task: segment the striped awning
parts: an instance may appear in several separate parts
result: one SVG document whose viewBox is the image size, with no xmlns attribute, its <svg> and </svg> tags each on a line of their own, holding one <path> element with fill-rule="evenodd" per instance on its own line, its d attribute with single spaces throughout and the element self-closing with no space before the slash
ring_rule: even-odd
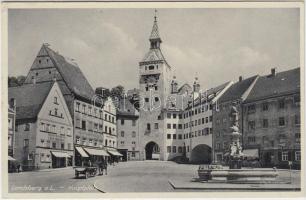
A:
<svg viewBox="0 0 306 200">
<path fill-rule="evenodd" d="M 124 156 L 122 154 L 115 150 L 108 150 L 108 154 L 109 153 L 114 156 Z"/>
<path fill-rule="evenodd" d="M 60 158 L 66 158 L 70 156 L 65 152 L 59 152 L 51 151 L 51 152 L 55 157 Z"/>
<path fill-rule="evenodd" d="M 98 156 L 109 156 L 109 155 L 105 150 L 101 149 L 88 148 L 84 148 L 84 149 L 88 154 Z"/>
<path fill-rule="evenodd" d="M 16 161 L 16 159 L 12 158 L 14 157 L 8 156 L 8 160 L 11 161 Z"/>
<path fill-rule="evenodd" d="M 77 151 L 78 151 L 81 156 L 86 158 L 89 157 L 87 153 L 86 153 L 82 147 L 75 147 Z"/>
</svg>

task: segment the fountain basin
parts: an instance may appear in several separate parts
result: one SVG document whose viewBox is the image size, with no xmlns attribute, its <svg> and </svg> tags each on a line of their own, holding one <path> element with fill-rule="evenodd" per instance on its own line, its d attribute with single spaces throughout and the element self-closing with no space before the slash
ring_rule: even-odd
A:
<svg viewBox="0 0 306 200">
<path fill-rule="evenodd" d="M 199 168 L 198 173 L 200 180 L 205 181 L 212 180 L 216 180 L 224 182 L 233 183 L 243 183 L 252 182 L 252 183 L 256 182 L 260 183 L 269 182 L 275 182 L 278 175 L 278 173 L 276 169 L 212 169 L 206 168 L 208 169 Z"/>
</svg>

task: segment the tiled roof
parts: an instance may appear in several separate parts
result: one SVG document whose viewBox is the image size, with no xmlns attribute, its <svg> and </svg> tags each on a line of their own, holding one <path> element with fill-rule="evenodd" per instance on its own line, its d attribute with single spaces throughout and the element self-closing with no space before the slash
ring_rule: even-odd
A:
<svg viewBox="0 0 306 200">
<path fill-rule="evenodd" d="M 58 69 L 64 80 L 71 92 L 75 93 L 77 95 L 85 98 L 89 100 L 91 100 L 91 99 L 94 95 L 95 94 L 93 89 L 87 80 L 78 66 L 76 66 L 71 62 L 67 60 L 61 55 L 55 52 L 51 49 L 49 47 L 45 46 L 46 49 L 49 55 Z"/>
<path fill-rule="evenodd" d="M 207 92 L 203 92 L 201 93 L 202 101 L 202 102 L 206 100 L 206 97 L 208 101 L 210 101 L 220 92 L 230 83 L 228 82 L 225 83 L 218 86 L 207 90 Z M 199 102 L 199 98 L 198 97 L 195 101 L 197 102 L 198 100 Z"/>
<path fill-rule="evenodd" d="M 45 83 L 33 84 L 26 84 L 22 86 L 18 87 L 12 87 L 8 88 L 8 97 L 9 99 L 14 98 L 16 101 L 16 119 L 31 119 L 37 117 L 38 114 L 51 88 L 52 88 L 53 82 L 43 82 Z"/>
<path fill-rule="evenodd" d="M 152 40 L 156 39 L 160 39 L 158 28 L 157 21 L 154 21 L 153 27 L 151 33 L 150 38 L 148 39 Z"/>
<path fill-rule="evenodd" d="M 234 83 L 224 94 L 220 97 L 219 102 L 222 102 L 233 101 L 241 98 L 242 96 L 255 80 L 258 76 L 257 75 L 243 80 L 239 82 Z"/>
<path fill-rule="evenodd" d="M 141 62 L 145 62 L 158 61 L 165 61 L 165 59 L 160 49 L 158 48 L 156 49 L 150 49 L 149 51 L 144 57 Z"/>
<path fill-rule="evenodd" d="M 123 99 L 119 101 L 119 104 L 117 112 L 118 115 L 133 116 L 139 116 L 138 112 L 134 106 L 128 99 L 124 99 L 123 101 Z"/>
<path fill-rule="evenodd" d="M 296 68 L 291 70 L 280 72 L 275 74 L 275 76 L 267 75 L 269 76 L 260 76 L 250 93 L 246 100 L 246 102 L 254 101 L 257 100 L 270 97 L 297 92 L 301 91 L 300 90 L 300 68 Z"/>
</svg>

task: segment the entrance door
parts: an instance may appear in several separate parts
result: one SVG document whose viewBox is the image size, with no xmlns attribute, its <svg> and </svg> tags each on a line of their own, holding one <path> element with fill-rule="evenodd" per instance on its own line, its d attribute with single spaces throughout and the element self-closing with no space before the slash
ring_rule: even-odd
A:
<svg viewBox="0 0 306 200">
<path fill-rule="evenodd" d="M 160 152 L 159 146 L 154 142 L 150 142 L 145 146 L 146 156 L 146 160 L 159 160 L 159 156 Z"/>
</svg>

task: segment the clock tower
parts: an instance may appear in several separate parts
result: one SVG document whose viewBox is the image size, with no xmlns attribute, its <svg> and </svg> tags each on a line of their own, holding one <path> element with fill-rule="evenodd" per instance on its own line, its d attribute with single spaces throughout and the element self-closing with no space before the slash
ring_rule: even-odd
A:
<svg viewBox="0 0 306 200">
<path fill-rule="evenodd" d="M 165 128 L 163 112 L 161 112 L 165 109 L 167 98 L 170 93 L 170 86 L 171 68 L 168 64 L 163 55 L 160 48 L 162 41 L 159 34 L 157 19 L 155 15 L 153 26 L 149 40 L 150 42 L 150 49 L 139 64 L 139 80 L 140 102 L 139 132 L 140 146 L 140 153 L 141 159 L 149 160 L 154 159 L 165 160 L 165 153 L 166 149 L 164 139 L 165 141 Z"/>
</svg>

